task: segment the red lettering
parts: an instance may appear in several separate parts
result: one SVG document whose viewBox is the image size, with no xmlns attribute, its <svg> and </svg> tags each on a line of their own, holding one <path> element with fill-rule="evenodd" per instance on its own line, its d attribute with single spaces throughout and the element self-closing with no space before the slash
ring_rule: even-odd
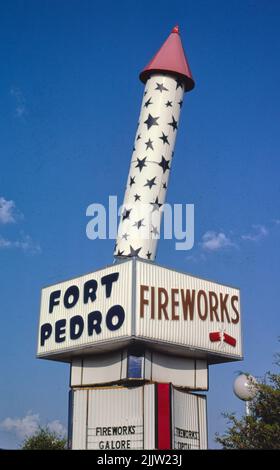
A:
<svg viewBox="0 0 280 470">
<path fill-rule="evenodd" d="M 195 296 L 195 292 L 194 288 L 191 292 L 188 288 L 185 292 L 182 288 L 180 291 L 181 295 L 181 298 L 183 309 L 184 320 L 188 320 L 188 316 L 191 321 L 192 321 L 194 316 Z"/>
<path fill-rule="evenodd" d="M 165 319 L 169 320 L 167 311 L 168 299 L 168 294 L 165 288 L 158 288 L 158 319 L 161 319 L 162 317 L 162 312 L 164 315 Z M 164 297 L 164 299 L 161 298 Z"/>
</svg>

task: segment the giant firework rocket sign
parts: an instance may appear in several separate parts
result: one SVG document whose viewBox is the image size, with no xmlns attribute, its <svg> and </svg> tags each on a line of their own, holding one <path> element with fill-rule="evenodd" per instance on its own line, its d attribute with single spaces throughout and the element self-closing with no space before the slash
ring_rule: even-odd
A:
<svg viewBox="0 0 280 470">
<path fill-rule="evenodd" d="M 178 29 L 175 27 L 163 46 L 139 76 L 145 84 L 145 89 L 132 157 L 114 255 L 119 262 L 101 270 L 45 288 L 42 292 L 37 356 L 70 362 L 75 355 L 96 354 L 116 348 L 125 348 L 132 342 L 140 342 L 148 347 L 192 357 L 206 358 L 209 363 L 242 359 L 240 294 L 238 289 L 158 266 L 150 262 L 155 259 L 160 225 L 161 213 L 165 198 L 184 93 L 192 89 L 194 84 L 181 42 Z"/>
<path fill-rule="evenodd" d="M 140 341 L 150 347 L 155 347 L 164 351 L 172 350 L 184 355 L 207 357 L 209 362 L 220 362 L 242 358 L 242 345 L 240 315 L 240 295 L 238 289 L 201 279 L 140 260 L 134 259 L 43 289 L 42 294 L 38 344 L 38 356 L 69 361 L 75 351 L 81 354 L 95 354 L 117 347 L 127 346 L 131 341 Z"/>
<path fill-rule="evenodd" d="M 166 41 L 153 59 L 141 73 L 140 78 L 145 84 L 145 88 L 133 150 L 123 205 L 123 209 L 114 253 L 116 257 L 138 257 L 151 261 L 155 259 L 160 229 L 160 224 L 163 207 L 165 201 L 180 115 L 185 93 L 194 87 L 194 83 L 188 63 L 183 50 L 178 27 L 175 27 Z"/>
</svg>

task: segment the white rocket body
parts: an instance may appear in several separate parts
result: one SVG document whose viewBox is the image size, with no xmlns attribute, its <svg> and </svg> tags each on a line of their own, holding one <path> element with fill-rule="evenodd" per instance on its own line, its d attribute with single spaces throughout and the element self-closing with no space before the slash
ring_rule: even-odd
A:
<svg viewBox="0 0 280 470">
<path fill-rule="evenodd" d="M 152 261 L 155 260 L 160 230 L 160 219 L 165 201 L 180 115 L 184 96 L 184 83 L 173 75 L 165 73 L 153 73 L 146 83 L 141 109 L 138 128 L 136 134 L 122 210 L 122 214 L 119 226 L 114 255 L 118 257 L 128 257 L 135 256 Z"/>
</svg>

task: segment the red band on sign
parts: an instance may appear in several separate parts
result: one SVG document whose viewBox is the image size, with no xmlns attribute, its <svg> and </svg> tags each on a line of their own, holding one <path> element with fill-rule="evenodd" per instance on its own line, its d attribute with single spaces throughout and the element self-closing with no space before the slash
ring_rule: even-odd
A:
<svg viewBox="0 0 280 470">
<path fill-rule="evenodd" d="M 171 419 L 170 388 L 170 384 L 157 384 L 157 449 L 171 449 Z"/>
<path fill-rule="evenodd" d="M 236 346 L 236 339 L 229 335 L 225 333 L 224 334 L 224 339 L 223 337 L 224 342 L 225 342 L 230 345 L 234 347 Z"/>
<path fill-rule="evenodd" d="M 216 342 L 221 340 L 220 332 L 211 332 L 213 333 L 209 333 L 209 337 L 211 342 Z"/>
</svg>

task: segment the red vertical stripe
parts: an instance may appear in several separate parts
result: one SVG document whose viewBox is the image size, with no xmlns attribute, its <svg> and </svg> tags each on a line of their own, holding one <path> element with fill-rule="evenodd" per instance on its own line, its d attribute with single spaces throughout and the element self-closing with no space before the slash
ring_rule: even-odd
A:
<svg viewBox="0 0 280 470">
<path fill-rule="evenodd" d="M 171 415 L 170 392 L 170 384 L 157 384 L 157 432 L 158 442 L 157 449 L 171 449 Z"/>
</svg>

